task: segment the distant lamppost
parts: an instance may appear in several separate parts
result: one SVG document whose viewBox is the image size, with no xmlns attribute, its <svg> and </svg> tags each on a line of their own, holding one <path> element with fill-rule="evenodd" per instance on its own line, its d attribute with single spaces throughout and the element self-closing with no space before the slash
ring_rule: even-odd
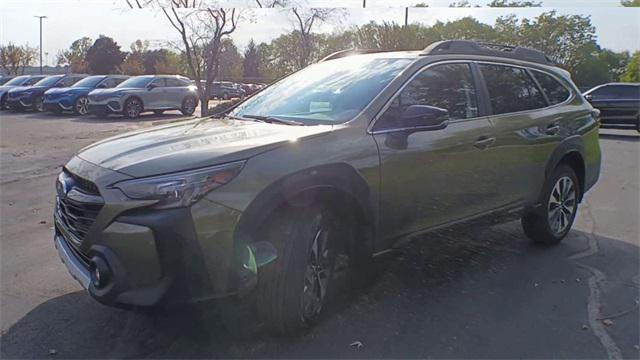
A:
<svg viewBox="0 0 640 360">
<path fill-rule="evenodd" d="M 43 56 L 42 37 L 42 20 L 48 17 L 46 16 L 35 16 L 33 17 L 39 18 L 40 32 L 40 74 L 43 74 Z"/>
</svg>

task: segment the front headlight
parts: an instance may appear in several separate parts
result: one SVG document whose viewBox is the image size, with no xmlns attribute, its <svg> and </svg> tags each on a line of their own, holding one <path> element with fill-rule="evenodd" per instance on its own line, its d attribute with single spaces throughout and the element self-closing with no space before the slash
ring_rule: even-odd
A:
<svg viewBox="0 0 640 360">
<path fill-rule="evenodd" d="M 240 172 L 246 161 L 240 161 L 232 163 L 172 174 L 124 181 L 114 184 L 112 187 L 119 189 L 129 198 L 139 200 L 155 200 L 159 201 L 153 207 L 163 209 L 189 206 L 199 200 L 210 191 L 223 185 L 229 182 Z"/>
</svg>

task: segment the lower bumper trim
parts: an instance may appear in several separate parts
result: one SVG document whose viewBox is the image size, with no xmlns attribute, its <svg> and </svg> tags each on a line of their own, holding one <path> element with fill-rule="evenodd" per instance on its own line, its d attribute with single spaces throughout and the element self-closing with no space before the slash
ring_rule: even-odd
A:
<svg viewBox="0 0 640 360">
<path fill-rule="evenodd" d="M 78 259 L 76 259 L 71 250 L 63 238 L 59 235 L 55 235 L 54 243 L 59 255 L 61 260 L 65 265 L 70 273 L 81 285 L 84 289 L 88 289 L 90 285 L 90 274 L 89 272 Z"/>
</svg>

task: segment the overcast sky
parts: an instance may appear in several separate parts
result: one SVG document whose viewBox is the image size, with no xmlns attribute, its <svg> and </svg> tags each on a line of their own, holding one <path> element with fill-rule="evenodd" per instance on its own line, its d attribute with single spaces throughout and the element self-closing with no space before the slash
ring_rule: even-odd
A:
<svg viewBox="0 0 640 360">
<path fill-rule="evenodd" d="M 53 64 L 55 55 L 60 49 L 67 48 L 73 40 L 85 36 L 95 39 L 101 34 L 113 37 L 126 51 L 136 39 L 150 40 L 158 44 L 171 40 L 177 40 L 177 33 L 168 23 L 161 12 L 153 9 L 133 10 L 124 7 L 125 0 L 0 0 L 0 43 L 5 44 L 9 42 L 37 46 L 39 41 L 38 15 L 45 15 L 43 35 L 44 49 L 48 54 L 48 63 Z M 502 15 L 514 13 L 520 17 L 532 18 L 544 11 L 556 10 L 561 14 L 578 14 L 590 16 L 601 46 L 617 51 L 627 50 L 631 51 L 640 50 L 640 8 L 620 8 L 618 0 L 542 0 L 544 8 L 513 8 L 509 9 L 475 8 L 453 9 L 445 7 L 454 0 L 425 0 L 431 7 L 423 9 L 411 9 L 409 21 L 429 25 L 439 20 L 444 22 L 470 15 L 487 24 L 493 24 L 496 18 Z M 362 0 L 310 0 L 306 3 L 318 6 L 340 6 L 349 7 L 346 18 L 339 24 L 325 25 L 317 29 L 324 32 L 330 32 L 373 21 L 389 21 L 404 22 L 404 11 L 401 7 L 419 2 L 414 0 L 367 0 L 367 8 L 362 10 Z M 258 42 L 267 41 L 291 29 L 292 24 L 283 11 L 271 9 L 253 10 L 253 21 L 241 24 L 232 37 L 241 49 L 252 37 Z M 240 6 L 253 5 L 253 0 L 228 0 L 231 5 Z M 484 4 L 490 0 L 470 0 L 471 4 Z"/>
</svg>

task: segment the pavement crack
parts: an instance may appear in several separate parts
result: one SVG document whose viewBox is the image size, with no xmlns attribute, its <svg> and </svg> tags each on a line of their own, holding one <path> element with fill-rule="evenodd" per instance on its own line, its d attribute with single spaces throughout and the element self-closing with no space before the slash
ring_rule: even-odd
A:
<svg viewBox="0 0 640 360">
<path fill-rule="evenodd" d="M 586 270 L 592 274 L 587 283 L 589 288 L 589 294 L 587 302 L 587 312 L 590 328 L 596 337 L 597 337 L 607 353 L 609 359 L 623 359 L 622 352 L 613 339 L 609 334 L 601 320 L 604 318 L 600 311 L 602 307 L 601 290 L 601 286 L 606 280 L 606 275 L 601 270 L 578 261 L 580 259 L 597 254 L 600 250 L 597 238 L 594 234 L 596 226 L 596 222 L 592 215 L 590 205 L 586 198 L 582 201 L 586 207 L 586 211 L 590 221 L 591 227 L 590 232 L 584 235 L 588 242 L 589 247 L 586 249 L 570 256 L 569 259 L 574 261 L 577 266 Z"/>
</svg>

